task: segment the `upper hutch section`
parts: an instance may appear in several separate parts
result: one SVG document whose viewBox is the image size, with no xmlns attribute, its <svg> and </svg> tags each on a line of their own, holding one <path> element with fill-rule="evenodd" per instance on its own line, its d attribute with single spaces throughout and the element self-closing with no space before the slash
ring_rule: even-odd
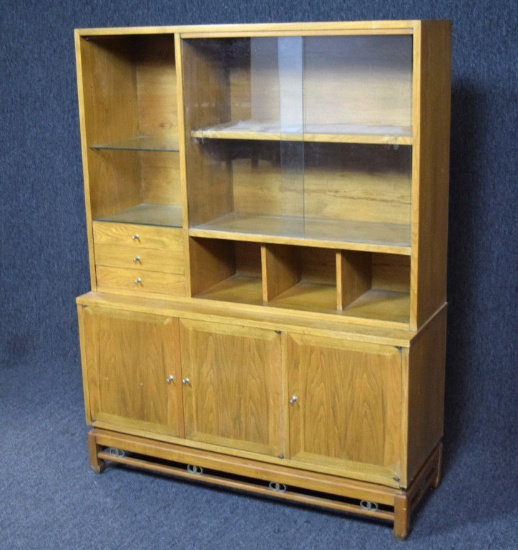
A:
<svg viewBox="0 0 518 550">
<path fill-rule="evenodd" d="M 137 289 L 167 297 L 219 301 L 228 305 L 267 306 L 314 314 L 328 313 L 354 321 L 419 328 L 444 304 L 446 297 L 446 270 L 450 103 L 450 22 L 441 21 L 390 21 L 378 22 L 240 25 L 77 30 L 76 35 L 80 112 L 93 289 L 126 293 Z M 127 238 L 145 247 L 140 226 L 160 226 L 174 232 L 176 260 L 165 244 L 151 261 L 139 254 L 126 260 Z M 175 283 L 150 285 L 147 270 L 160 279 L 165 271 L 175 274 Z M 99 237 L 107 232 L 123 236 L 109 246 Z"/>
</svg>

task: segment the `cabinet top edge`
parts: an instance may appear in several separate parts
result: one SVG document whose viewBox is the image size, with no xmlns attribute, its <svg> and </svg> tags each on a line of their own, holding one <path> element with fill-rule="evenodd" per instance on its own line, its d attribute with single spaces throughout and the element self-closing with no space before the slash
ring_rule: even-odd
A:
<svg viewBox="0 0 518 550">
<path fill-rule="evenodd" d="M 193 25 L 161 26 L 127 27 L 85 28 L 74 28 L 74 32 L 78 37 L 120 35 L 131 35 L 140 34 L 144 35 L 161 34 L 180 34 L 184 35 L 209 33 L 210 34 L 227 33 L 240 35 L 244 33 L 268 32 L 319 31 L 369 31 L 400 30 L 404 32 L 410 32 L 420 27 L 422 23 L 431 24 L 451 24 L 451 20 L 379 20 L 377 21 L 339 21 L 329 22 L 275 23 L 227 24 Z"/>
</svg>

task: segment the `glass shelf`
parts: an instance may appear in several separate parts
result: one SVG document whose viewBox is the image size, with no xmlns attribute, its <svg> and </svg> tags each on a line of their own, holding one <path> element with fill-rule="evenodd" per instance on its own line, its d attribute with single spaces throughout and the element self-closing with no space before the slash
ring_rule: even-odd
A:
<svg viewBox="0 0 518 550">
<path fill-rule="evenodd" d="M 192 138 L 207 139 L 260 140 L 271 141 L 294 141 L 317 142 L 344 143 L 385 144 L 412 145 L 412 133 L 410 127 L 349 124 L 309 124 L 302 126 L 286 126 L 274 121 L 262 121 L 248 120 L 235 123 L 228 123 L 191 131 Z"/>
<path fill-rule="evenodd" d="M 144 151 L 167 152 L 179 152 L 179 143 L 177 138 L 165 137 L 141 136 L 136 136 L 105 144 L 96 144 L 91 146 L 91 149 L 96 150 L 125 150 Z"/>
<path fill-rule="evenodd" d="M 95 221 L 103 221 L 119 223 L 124 223 L 182 228 L 182 211 L 181 206 L 175 205 L 165 205 L 141 203 L 141 204 L 104 216 L 95 218 Z"/>
</svg>

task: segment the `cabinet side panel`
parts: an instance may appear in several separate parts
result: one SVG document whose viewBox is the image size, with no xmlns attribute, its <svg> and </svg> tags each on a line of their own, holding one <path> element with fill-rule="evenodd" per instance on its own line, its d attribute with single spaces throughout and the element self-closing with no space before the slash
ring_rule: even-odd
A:
<svg viewBox="0 0 518 550">
<path fill-rule="evenodd" d="M 412 342 L 409 352 L 408 379 L 406 383 L 408 390 L 408 478 L 409 483 L 442 438 L 444 421 L 444 393 L 446 342 L 446 308 L 444 308 L 422 331 Z"/>
<path fill-rule="evenodd" d="M 77 305 L 77 310 L 79 334 L 81 359 L 83 390 L 84 399 L 85 415 L 87 425 L 91 425 L 91 418 L 90 403 L 88 379 L 88 370 L 87 353 L 88 339 L 85 328 L 83 306 L 81 305 Z"/>
<path fill-rule="evenodd" d="M 415 62 L 418 73 L 415 97 L 414 125 L 417 129 L 413 158 L 413 168 L 414 188 L 412 200 L 413 210 L 413 227 L 418 229 L 412 234 L 412 304 L 411 327 L 415 329 L 423 325 L 446 301 L 446 284 L 448 217 L 449 152 L 450 130 L 450 105 L 451 83 L 450 76 L 451 54 L 451 26 L 449 22 L 421 22 L 421 33 L 416 35 L 415 50 Z"/>
</svg>

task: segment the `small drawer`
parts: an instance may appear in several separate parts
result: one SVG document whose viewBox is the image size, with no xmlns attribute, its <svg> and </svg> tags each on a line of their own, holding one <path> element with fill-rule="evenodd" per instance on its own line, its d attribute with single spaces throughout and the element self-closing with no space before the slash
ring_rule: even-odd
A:
<svg viewBox="0 0 518 550">
<path fill-rule="evenodd" d="M 185 275 L 148 271 L 142 271 L 131 269 L 123 269 L 105 266 L 96 266 L 97 283 L 100 290 L 105 289 L 114 289 L 129 290 L 139 293 L 155 293 L 167 295 L 181 296 L 185 296 L 186 291 L 185 286 Z"/>
<path fill-rule="evenodd" d="M 131 246 L 135 248 L 172 249 L 179 249 L 183 250 L 183 233 L 181 229 L 156 226 L 105 222 L 96 221 L 93 224 L 94 245 L 103 244 L 121 246 Z"/>
<path fill-rule="evenodd" d="M 185 273 L 183 247 L 173 247 L 165 249 L 141 248 L 101 244 L 95 245 L 95 261 L 97 266 L 108 266 L 129 269 L 179 274 L 184 275 Z"/>
</svg>

